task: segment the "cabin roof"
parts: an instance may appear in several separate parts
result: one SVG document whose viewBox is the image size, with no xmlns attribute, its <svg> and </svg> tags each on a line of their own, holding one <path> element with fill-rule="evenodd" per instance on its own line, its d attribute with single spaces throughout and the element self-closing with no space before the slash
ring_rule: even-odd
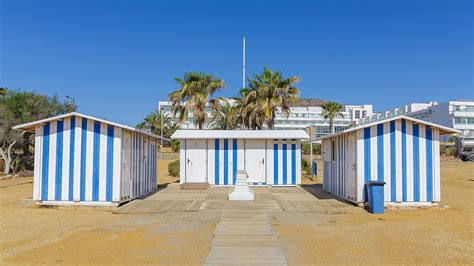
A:
<svg viewBox="0 0 474 266">
<path fill-rule="evenodd" d="M 236 139 L 301 139 L 309 139 L 309 135 L 303 130 L 177 130 L 171 137 L 171 139 Z"/>
<path fill-rule="evenodd" d="M 426 121 L 418 119 L 403 115 L 399 115 L 401 116 L 397 116 L 379 120 L 363 124 L 358 125 L 354 127 L 332 134 L 315 139 L 318 140 L 322 140 L 333 137 L 349 133 L 356 130 L 361 129 L 388 122 L 396 120 L 405 119 L 413 122 L 416 123 L 422 124 L 439 129 L 441 134 L 447 134 L 460 133 L 460 131 L 452 128 Z"/>
<path fill-rule="evenodd" d="M 34 131 L 35 127 L 38 125 L 57 120 L 61 120 L 65 118 L 75 116 L 92 120 L 118 127 L 149 136 L 154 138 L 161 139 L 162 137 L 154 134 L 149 133 L 145 131 L 126 125 L 113 122 L 103 119 L 75 112 L 68 113 L 56 116 L 35 121 L 14 126 L 12 129 L 16 130 L 27 131 Z M 164 141 L 165 140 L 170 140 L 168 139 L 163 137 Z"/>
</svg>

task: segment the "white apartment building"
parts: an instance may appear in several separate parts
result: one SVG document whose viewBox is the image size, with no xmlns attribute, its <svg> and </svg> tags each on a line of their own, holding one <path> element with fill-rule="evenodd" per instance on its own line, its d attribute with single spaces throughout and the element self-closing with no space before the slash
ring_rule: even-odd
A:
<svg viewBox="0 0 474 266">
<path fill-rule="evenodd" d="M 311 138 L 318 138 L 329 134 L 330 130 L 329 121 L 322 116 L 322 108 L 318 106 L 313 106 L 303 107 L 291 107 L 290 115 L 287 117 L 282 113 L 280 107 L 276 114 L 275 129 L 305 129 L 311 126 L 315 126 L 315 136 L 311 136 Z M 373 113 L 373 109 L 372 105 L 365 104 L 367 105 L 345 105 L 342 113 L 342 117 L 335 118 L 334 123 L 336 132 L 346 129 L 352 125 L 357 124 L 359 120 L 366 117 L 370 117 Z M 184 122 L 180 122 L 179 124 L 182 129 L 195 129 L 192 111 L 188 113 L 188 119 Z M 171 102 L 167 101 L 159 101 L 159 109 L 171 116 Z M 206 106 L 206 111 L 207 115 L 208 120 L 212 112 L 210 106 Z M 207 120 L 205 128 L 207 128 Z"/>
<path fill-rule="evenodd" d="M 424 109 L 420 110 L 414 111 L 408 114 L 409 116 L 431 122 L 450 127 L 461 131 L 461 136 L 470 138 L 474 138 L 474 101 L 460 100 L 456 101 L 449 101 L 444 103 L 431 105 Z"/>
<path fill-rule="evenodd" d="M 395 116 L 401 115 L 405 115 L 419 119 L 449 127 L 461 131 L 461 136 L 470 139 L 474 138 L 474 101 L 462 100 L 450 101 L 438 104 L 437 102 L 413 103 L 406 106 L 382 113 L 375 114 L 359 121 L 360 124 L 362 124 Z"/>
</svg>

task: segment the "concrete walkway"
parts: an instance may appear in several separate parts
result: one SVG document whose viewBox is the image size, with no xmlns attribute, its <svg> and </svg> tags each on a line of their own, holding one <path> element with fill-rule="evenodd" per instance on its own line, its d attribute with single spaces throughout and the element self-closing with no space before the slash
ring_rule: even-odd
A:
<svg viewBox="0 0 474 266">
<path fill-rule="evenodd" d="M 282 249 L 278 245 L 268 217 L 266 212 L 258 211 L 242 212 L 244 211 L 226 211 L 221 214 L 220 222 L 217 225 L 211 245 L 211 249 L 205 263 L 207 265 L 220 265 L 224 264 L 228 265 L 232 264 L 237 265 L 260 264 L 271 265 L 286 265 L 286 260 Z"/>
</svg>

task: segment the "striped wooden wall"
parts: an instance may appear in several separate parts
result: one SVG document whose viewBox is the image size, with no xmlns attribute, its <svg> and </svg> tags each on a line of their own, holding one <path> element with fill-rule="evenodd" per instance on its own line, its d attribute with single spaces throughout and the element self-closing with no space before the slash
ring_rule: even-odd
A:
<svg viewBox="0 0 474 266">
<path fill-rule="evenodd" d="M 348 150 L 347 143 L 343 141 L 347 134 L 332 138 L 336 142 L 335 149 L 335 161 L 331 163 L 330 154 L 326 154 L 331 143 L 330 139 L 324 141 L 325 159 L 324 188 L 334 194 L 347 199 L 354 193 L 357 202 L 364 202 L 364 185 L 366 181 L 376 180 L 386 182 L 384 189 L 385 202 L 399 203 L 404 202 L 440 202 L 440 183 L 439 130 L 434 128 L 402 119 L 400 119 L 356 130 L 356 159 L 355 180 L 348 180 L 348 170 L 351 166 L 347 164 L 347 154 Z M 355 188 L 356 192 L 346 189 L 350 186 Z"/>
<path fill-rule="evenodd" d="M 33 199 L 45 201 L 110 202 L 119 202 L 122 198 L 122 185 L 121 181 L 122 161 L 122 128 L 76 116 L 52 121 L 36 127 L 35 136 L 35 163 Z M 134 155 L 132 181 L 134 190 L 132 197 L 136 197 L 150 192 L 156 185 L 156 142 L 143 134 L 134 133 L 134 145 L 131 151 Z"/>
</svg>

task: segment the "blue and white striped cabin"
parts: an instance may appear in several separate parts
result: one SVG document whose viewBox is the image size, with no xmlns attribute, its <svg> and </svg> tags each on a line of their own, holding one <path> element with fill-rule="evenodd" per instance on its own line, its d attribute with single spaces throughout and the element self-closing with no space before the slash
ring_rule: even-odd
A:
<svg viewBox="0 0 474 266">
<path fill-rule="evenodd" d="M 13 129 L 35 132 L 34 181 L 33 199 L 44 204 L 112 205 L 148 194 L 156 189 L 157 181 L 157 153 L 159 137 L 134 128 L 74 112 L 17 126 Z"/>
<path fill-rule="evenodd" d="M 231 186 L 235 184 L 235 175 L 238 170 L 245 170 L 248 174 L 248 182 L 253 185 L 293 186 L 301 183 L 301 140 L 310 138 L 305 131 L 299 130 L 178 130 L 170 138 L 180 140 L 180 183 L 207 183 L 214 186 Z"/>
<path fill-rule="evenodd" d="M 440 161 L 439 138 L 440 134 L 447 134 L 456 133 L 457 131 L 443 126 L 404 116 L 400 116 L 361 125 L 338 133 L 321 138 L 323 146 L 324 175 L 323 186 L 325 190 L 341 198 L 360 204 L 365 202 L 364 186 L 366 181 L 382 181 L 386 182 L 384 189 L 385 205 L 419 205 L 436 203 L 440 201 Z"/>
</svg>

